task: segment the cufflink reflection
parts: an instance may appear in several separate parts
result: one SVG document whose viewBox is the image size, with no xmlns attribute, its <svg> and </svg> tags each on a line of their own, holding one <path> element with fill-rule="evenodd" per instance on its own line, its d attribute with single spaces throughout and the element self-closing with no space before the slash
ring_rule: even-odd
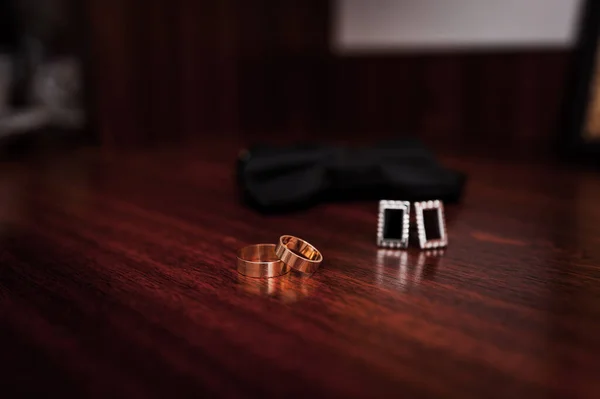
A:
<svg viewBox="0 0 600 399">
<path fill-rule="evenodd" d="M 419 285 L 423 279 L 431 281 L 434 277 L 440 261 L 443 256 L 445 251 L 441 249 L 422 251 L 415 253 L 411 253 L 404 251 L 381 249 L 377 251 L 376 266 L 376 284 L 404 291 L 408 290 Z"/>
<path fill-rule="evenodd" d="M 314 294 L 320 284 L 310 275 L 292 270 L 288 273 L 279 277 L 267 278 L 256 278 L 248 277 L 238 273 L 237 276 L 238 285 L 243 289 L 248 292 L 255 295 L 272 297 L 277 298 L 286 303 L 293 303 L 301 300 Z"/>
</svg>

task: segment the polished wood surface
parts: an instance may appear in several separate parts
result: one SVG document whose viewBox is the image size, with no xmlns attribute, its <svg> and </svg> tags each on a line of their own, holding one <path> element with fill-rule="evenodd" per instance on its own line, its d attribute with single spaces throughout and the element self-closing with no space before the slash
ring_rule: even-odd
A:
<svg viewBox="0 0 600 399">
<path fill-rule="evenodd" d="M 375 247 L 377 203 L 325 204 L 302 213 L 264 217 L 238 203 L 232 172 L 238 146 L 217 144 L 194 148 L 137 153 L 84 152 L 20 163 L 3 163 L 0 175 L 1 260 L 0 265 L 0 387 L 3 397 L 74 395 L 78 397 L 287 397 L 325 397 L 595 398 L 600 397 L 600 174 L 542 162 L 536 164 L 446 156 L 443 162 L 468 172 L 470 181 L 462 204 L 447 206 L 449 246 L 444 253 L 381 251 Z M 246 244 L 275 242 L 281 234 L 292 234 L 312 242 L 323 254 L 325 261 L 312 277 L 289 276 L 267 280 L 244 278 L 235 271 L 236 251 Z"/>
</svg>

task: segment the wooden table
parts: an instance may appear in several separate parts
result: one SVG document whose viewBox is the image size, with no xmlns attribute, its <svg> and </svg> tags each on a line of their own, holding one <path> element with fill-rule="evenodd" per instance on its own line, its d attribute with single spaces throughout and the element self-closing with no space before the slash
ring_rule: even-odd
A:
<svg viewBox="0 0 600 399">
<path fill-rule="evenodd" d="M 325 204 L 305 212 L 266 218 L 238 204 L 234 185 L 233 164 L 237 149 L 214 150 L 210 147 L 196 151 L 161 151 L 136 154 L 97 154 L 91 151 L 57 159 L 38 160 L 27 165 L 3 164 L 0 180 L 1 257 L 0 262 L 0 391 L 4 397 L 73 395 L 77 397 L 288 397 L 332 397 L 589 398 L 600 398 L 600 175 L 553 164 L 508 163 L 470 158 L 444 158 L 445 163 L 468 172 L 470 179 L 463 203 L 447 207 L 450 246 L 444 253 L 386 252 L 375 247 L 377 203 Z M 246 244 L 272 242 L 285 233 L 301 236 L 322 250 L 326 262 L 312 278 L 293 276 L 269 280 L 245 279 L 235 272 L 235 250 Z"/>
</svg>

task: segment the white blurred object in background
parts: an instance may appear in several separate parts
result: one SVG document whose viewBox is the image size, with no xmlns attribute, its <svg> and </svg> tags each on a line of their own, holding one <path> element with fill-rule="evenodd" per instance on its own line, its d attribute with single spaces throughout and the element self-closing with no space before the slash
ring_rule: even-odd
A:
<svg viewBox="0 0 600 399">
<path fill-rule="evenodd" d="M 334 12 L 335 22 L 333 45 L 334 50 L 340 53 L 350 53 L 453 49 L 519 48 L 538 47 L 568 48 L 574 43 L 582 0 L 387 0 L 336 0 Z"/>
<path fill-rule="evenodd" d="M 14 50 L 10 57 L 0 55 L 0 138 L 33 131 L 52 132 L 53 128 L 64 129 L 78 129 L 84 126 L 85 116 L 83 111 L 81 62 L 72 47 L 74 34 L 68 29 L 73 20 L 73 3 L 69 0 L 13 0 L 14 14 L 4 21 L 19 20 L 16 34 L 18 38 L 13 44 Z M 8 99 L 16 99 L 20 106 L 11 108 Z"/>
<path fill-rule="evenodd" d="M 0 137 L 4 137 L 46 127 L 53 127 L 69 129 L 76 129 L 84 126 L 84 113 L 81 106 L 81 67 L 77 59 L 73 57 L 64 57 L 40 63 L 34 73 L 29 95 L 31 103 L 28 107 L 11 110 L 7 104 L 8 90 L 10 86 L 10 73 L 2 74 L 2 68 L 10 72 L 10 61 L 7 68 L 0 63 L 0 122 Z M 1 76 L 7 74 L 9 78 Z"/>
<path fill-rule="evenodd" d="M 53 124 L 60 127 L 71 128 L 81 127 L 83 123 L 83 114 L 80 107 L 81 101 L 81 70 L 79 61 L 73 57 L 62 57 L 49 62 L 42 63 L 38 68 L 34 76 L 32 95 L 33 103 L 45 108 L 49 114 L 49 123 Z"/>
</svg>

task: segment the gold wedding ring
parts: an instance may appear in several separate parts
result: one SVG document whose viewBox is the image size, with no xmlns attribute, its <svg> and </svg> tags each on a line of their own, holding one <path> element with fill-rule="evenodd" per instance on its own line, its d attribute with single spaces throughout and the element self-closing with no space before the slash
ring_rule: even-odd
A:
<svg viewBox="0 0 600 399">
<path fill-rule="evenodd" d="M 316 271 L 323 260 L 322 254 L 313 246 L 309 243 L 299 238 L 288 235 L 280 236 L 280 239 L 275 251 L 276 256 L 284 263 L 292 269 L 305 273 L 313 273 Z"/>
<path fill-rule="evenodd" d="M 240 274 L 250 277 L 265 278 L 276 277 L 288 273 L 290 269 L 286 264 L 279 259 L 275 252 L 276 246 L 273 244 L 258 244 L 245 247 L 239 250 L 237 256 L 237 269 Z"/>
</svg>

